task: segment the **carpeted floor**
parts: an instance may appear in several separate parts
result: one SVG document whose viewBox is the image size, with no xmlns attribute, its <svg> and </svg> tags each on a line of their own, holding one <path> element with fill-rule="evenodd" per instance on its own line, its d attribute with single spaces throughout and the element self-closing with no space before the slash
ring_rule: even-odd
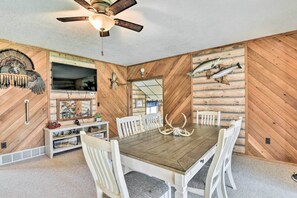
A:
<svg viewBox="0 0 297 198">
<path fill-rule="evenodd" d="M 81 150 L 74 151 L 55 156 L 52 160 L 44 156 L 15 164 L 0 167 L 0 197 L 3 198 L 55 198 L 92 198 L 96 196 L 95 191 L 95 187 L 93 180 L 86 164 Z M 290 166 L 282 164 L 271 163 L 247 157 L 234 155 L 233 160 L 233 173 L 238 189 L 234 191 L 228 187 L 228 194 L 230 198 L 293 198 L 297 197 L 297 183 L 290 178 L 293 172 L 297 172 L 297 166 Z M 194 198 L 199 196 L 189 194 L 189 198 Z"/>
</svg>

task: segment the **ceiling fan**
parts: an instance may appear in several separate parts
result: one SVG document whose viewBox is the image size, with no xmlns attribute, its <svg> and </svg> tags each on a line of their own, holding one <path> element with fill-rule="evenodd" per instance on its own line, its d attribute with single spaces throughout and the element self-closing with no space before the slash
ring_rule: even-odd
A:
<svg viewBox="0 0 297 198">
<path fill-rule="evenodd" d="M 113 3 L 109 0 L 90 0 L 90 4 L 84 0 L 73 0 L 89 11 L 95 13 L 90 16 L 85 16 L 67 17 L 57 18 L 58 21 L 65 22 L 88 21 L 95 27 L 99 32 L 100 37 L 106 37 L 110 35 L 109 31 L 114 25 L 129 29 L 134 31 L 139 32 L 143 29 L 143 25 L 136 24 L 131 22 L 116 18 L 114 16 L 138 3 L 134 0 L 118 0 Z"/>
</svg>

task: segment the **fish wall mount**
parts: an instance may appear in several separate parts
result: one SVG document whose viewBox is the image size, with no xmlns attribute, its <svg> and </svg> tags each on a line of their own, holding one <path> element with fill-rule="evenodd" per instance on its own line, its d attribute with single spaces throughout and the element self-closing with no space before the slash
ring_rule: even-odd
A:
<svg viewBox="0 0 297 198">
<path fill-rule="evenodd" d="M 11 49 L 0 50 L 0 88 L 3 89 L 9 88 L 10 86 L 22 88 L 26 88 L 30 89 L 34 93 L 38 95 L 44 93 L 45 89 L 45 84 L 40 74 L 37 72 L 35 70 L 33 62 L 27 55 L 17 50 Z"/>
<path fill-rule="evenodd" d="M 206 75 L 207 79 L 213 79 L 218 82 L 224 84 L 230 85 L 229 81 L 226 78 L 228 74 L 232 73 L 235 69 L 239 68 L 241 69 L 242 68 L 239 62 L 236 64 L 226 65 L 222 64 L 223 58 L 219 58 L 221 57 L 218 58 L 207 60 L 201 63 L 191 72 L 187 73 L 190 77 L 194 77 L 196 73 L 199 73 L 206 72 Z M 214 69 L 218 71 L 212 72 L 210 71 Z"/>
</svg>

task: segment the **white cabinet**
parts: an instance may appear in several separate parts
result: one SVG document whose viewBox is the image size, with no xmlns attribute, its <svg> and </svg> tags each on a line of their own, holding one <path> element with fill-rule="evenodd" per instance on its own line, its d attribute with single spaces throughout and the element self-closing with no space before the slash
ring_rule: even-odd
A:
<svg viewBox="0 0 297 198">
<path fill-rule="evenodd" d="M 84 131 L 89 135 L 102 139 L 109 140 L 109 122 L 92 122 L 90 123 L 82 123 L 80 126 L 76 125 L 67 125 L 59 127 L 60 128 L 52 129 L 44 128 L 45 138 L 45 151 L 47 155 L 51 158 L 53 158 L 54 154 L 81 147 L 80 135 L 80 131 Z"/>
</svg>

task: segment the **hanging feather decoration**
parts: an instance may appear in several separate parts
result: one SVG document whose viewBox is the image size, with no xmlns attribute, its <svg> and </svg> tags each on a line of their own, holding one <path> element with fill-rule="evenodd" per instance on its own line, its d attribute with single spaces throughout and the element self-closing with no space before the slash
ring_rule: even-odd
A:
<svg viewBox="0 0 297 198">
<path fill-rule="evenodd" d="M 31 59 L 27 56 L 21 52 L 16 50 L 11 49 L 8 49 L 0 51 L 0 88 L 7 88 L 11 86 L 15 87 L 24 88 L 30 88 L 33 93 L 38 94 L 42 94 L 45 90 L 45 84 L 40 74 L 34 71 L 34 65 Z"/>
</svg>

